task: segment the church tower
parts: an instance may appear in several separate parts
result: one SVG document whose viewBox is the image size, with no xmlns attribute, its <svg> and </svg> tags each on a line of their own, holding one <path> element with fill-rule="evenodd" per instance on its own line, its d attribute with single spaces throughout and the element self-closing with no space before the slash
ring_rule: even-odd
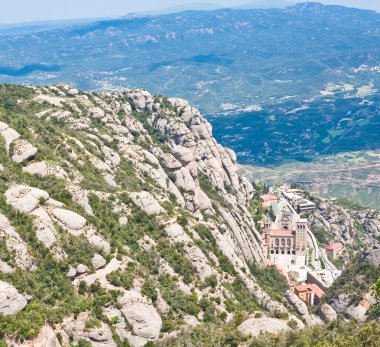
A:
<svg viewBox="0 0 380 347">
<path fill-rule="evenodd" d="M 299 255 L 307 255 L 307 219 L 299 219 L 296 223 L 295 242 L 296 254 Z"/>
</svg>

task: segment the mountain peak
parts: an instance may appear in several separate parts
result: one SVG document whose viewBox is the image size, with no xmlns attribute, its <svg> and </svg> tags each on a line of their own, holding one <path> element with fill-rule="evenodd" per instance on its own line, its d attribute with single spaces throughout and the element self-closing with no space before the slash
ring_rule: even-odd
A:
<svg viewBox="0 0 380 347">
<path fill-rule="evenodd" d="M 295 13 L 300 13 L 311 12 L 315 13 L 319 12 L 326 7 L 326 6 L 321 3 L 317 2 L 304 2 L 306 3 L 301 3 L 287 8 L 287 12 Z"/>
</svg>

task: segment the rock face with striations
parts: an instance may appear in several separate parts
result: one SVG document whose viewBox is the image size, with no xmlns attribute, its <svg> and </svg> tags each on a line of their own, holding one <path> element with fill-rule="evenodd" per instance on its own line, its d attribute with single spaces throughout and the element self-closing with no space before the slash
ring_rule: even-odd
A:
<svg viewBox="0 0 380 347">
<path fill-rule="evenodd" d="M 218 144 L 213 137 L 211 124 L 185 100 L 161 98 L 139 89 L 126 89 L 118 93 L 84 93 L 64 84 L 50 87 L 23 88 L 14 104 L 21 100 L 27 112 L 13 114 L 17 121 L 11 124 L 28 124 L 28 129 L 12 128 L 5 122 L 8 118 L 0 114 L 0 134 L 3 142 L 1 176 L 8 175 L 1 186 L 4 204 L 0 209 L 1 272 L 9 274 L 9 283 L 1 282 L 6 293 L 0 301 L 0 312 L 23 315 L 27 297 L 32 299 L 30 306 L 38 314 L 47 305 L 52 314 L 47 320 L 47 326 L 27 327 L 36 334 L 27 343 L 32 346 L 35 340 L 56 347 L 58 335 L 62 345 L 89 343 L 96 347 L 117 346 L 125 340 L 128 345 L 137 347 L 181 334 L 183 330 L 202 324 L 206 315 L 226 315 L 231 320 L 234 314 L 227 305 L 242 308 L 247 316 L 253 315 L 252 307 L 243 304 L 243 300 L 253 300 L 264 312 L 287 314 L 297 311 L 309 326 L 319 322 L 299 301 L 287 305 L 274 299 L 260 287 L 248 265 L 253 262 L 265 267 L 266 259 L 251 213 L 251 202 L 254 192 L 252 184 L 238 173 L 235 152 Z M 288 330 L 287 322 L 265 318 L 243 324 L 240 330 L 248 332 Z M 25 276 L 32 285 L 17 291 L 23 284 L 22 280 L 12 283 L 12 277 Z M 17 345 L 18 331 L 10 331 L 10 344 Z M 67 314 L 59 320 L 63 311 Z"/>
</svg>

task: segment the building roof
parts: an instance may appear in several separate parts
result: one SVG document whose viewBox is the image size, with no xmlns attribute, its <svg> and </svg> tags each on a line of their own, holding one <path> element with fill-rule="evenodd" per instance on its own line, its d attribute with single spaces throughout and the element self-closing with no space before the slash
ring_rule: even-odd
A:
<svg viewBox="0 0 380 347">
<path fill-rule="evenodd" d="M 326 250 L 340 250 L 344 247 L 343 246 L 340 242 L 336 243 L 330 243 L 326 248 Z"/>
<path fill-rule="evenodd" d="M 327 288 L 331 286 L 333 284 L 334 280 L 334 279 L 330 270 L 326 269 L 322 269 L 324 270 L 310 271 L 308 271 L 308 279 L 310 275 L 310 277 L 318 282 L 322 287 Z"/>
<path fill-rule="evenodd" d="M 293 236 L 293 234 L 292 230 L 271 230 L 270 234 L 272 235 L 270 236 Z"/>
<path fill-rule="evenodd" d="M 278 200 L 277 196 L 276 196 L 272 194 L 265 194 L 261 196 L 260 195 L 260 199 L 263 201 L 276 201 Z"/>
<path fill-rule="evenodd" d="M 294 287 L 294 291 L 300 292 L 311 291 L 320 299 L 321 298 L 325 295 L 325 292 L 315 284 L 305 284 L 303 285 L 298 285 Z"/>
</svg>

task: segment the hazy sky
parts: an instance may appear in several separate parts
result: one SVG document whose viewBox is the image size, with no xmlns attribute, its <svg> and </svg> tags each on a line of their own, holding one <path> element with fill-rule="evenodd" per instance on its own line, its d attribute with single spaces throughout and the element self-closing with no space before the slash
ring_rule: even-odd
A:
<svg viewBox="0 0 380 347">
<path fill-rule="evenodd" d="M 0 0 L 0 23 L 10 23 L 45 20 L 105 17 L 115 17 L 122 16 L 128 13 L 149 10 L 157 10 L 189 3 L 212 3 L 236 6 L 249 2 L 249 0 Z M 380 0 L 321 0 L 319 1 L 328 4 L 339 4 L 356 7 L 374 9 L 380 11 Z M 292 2 L 298 2 L 293 0 Z"/>
</svg>

